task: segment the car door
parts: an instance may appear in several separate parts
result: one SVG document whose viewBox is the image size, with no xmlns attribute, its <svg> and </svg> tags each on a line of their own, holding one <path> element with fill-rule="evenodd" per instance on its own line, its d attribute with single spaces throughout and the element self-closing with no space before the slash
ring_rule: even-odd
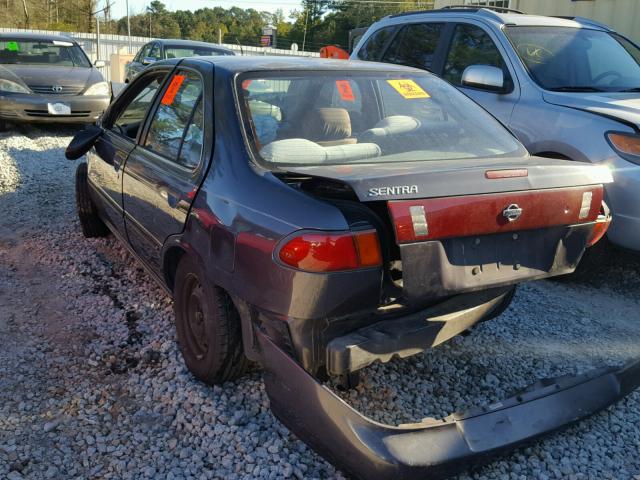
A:
<svg viewBox="0 0 640 480">
<path fill-rule="evenodd" d="M 520 96 L 519 86 L 512 68 L 505 60 L 506 56 L 499 43 L 489 32 L 479 25 L 468 23 L 456 23 L 449 41 L 445 41 L 449 46 L 444 61 L 441 76 L 456 86 L 462 91 L 486 109 L 506 125 L 509 125 L 512 112 Z M 470 87 L 462 85 L 462 76 L 465 69 L 472 65 L 488 65 L 497 67 L 503 70 L 505 82 L 505 89 L 499 92 Z"/>
<path fill-rule="evenodd" d="M 211 117 L 205 123 L 205 112 L 212 112 L 212 64 L 188 60 L 173 73 L 161 95 L 157 98 L 143 135 L 127 161 L 123 182 L 123 197 L 126 227 L 130 243 L 141 259 L 157 272 L 161 272 L 161 251 L 164 242 L 170 235 L 180 233 L 183 229 L 191 203 L 206 169 L 206 163 L 201 160 L 210 156 L 210 146 L 213 142 Z M 205 83 L 204 78 L 207 74 L 210 80 Z"/>
<path fill-rule="evenodd" d="M 154 98 L 170 71 L 170 67 L 161 68 L 137 78 L 109 109 L 102 123 L 103 133 L 96 142 L 93 149 L 88 153 L 89 159 L 89 179 L 98 194 L 96 201 L 99 207 L 104 214 L 105 220 L 109 222 L 123 235 L 125 231 L 123 216 L 122 187 L 122 179 L 123 167 L 130 153 L 134 149 L 141 130 L 141 126 Z"/>
</svg>

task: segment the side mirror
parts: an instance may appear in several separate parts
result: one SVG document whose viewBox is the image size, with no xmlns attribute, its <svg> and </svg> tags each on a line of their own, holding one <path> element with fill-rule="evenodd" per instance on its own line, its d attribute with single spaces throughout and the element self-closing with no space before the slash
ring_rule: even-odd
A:
<svg viewBox="0 0 640 480">
<path fill-rule="evenodd" d="M 65 157 L 69 160 L 76 160 L 90 150 L 102 133 L 102 129 L 96 125 L 91 125 L 77 133 L 66 148 L 65 153 Z"/>
<path fill-rule="evenodd" d="M 150 65 L 150 64 L 155 62 L 156 60 L 155 58 L 151 57 L 143 57 L 141 61 L 142 65 Z"/>
<path fill-rule="evenodd" d="M 106 66 L 106 62 L 103 60 L 95 60 L 94 62 L 94 66 L 97 68 L 101 68 Z"/>
<path fill-rule="evenodd" d="M 472 87 L 494 91 L 504 91 L 505 87 L 504 73 L 501 68 L 485 65 L 471 65 L 464 70 L 462 77 L 462 85 Z"/>
</svg>

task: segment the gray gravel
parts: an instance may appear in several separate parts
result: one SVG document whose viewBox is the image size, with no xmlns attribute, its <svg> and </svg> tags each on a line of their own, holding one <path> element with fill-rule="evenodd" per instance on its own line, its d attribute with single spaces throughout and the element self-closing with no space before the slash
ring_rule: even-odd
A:
<svg viewBox="0 0 640 480">
<path fill-rule="evenodd" d="M 77 163 L 64 160 L 63 149 L 73 132 L 27 127 L 0 136 L 0 454 L 0 478 L 307 478 L 343 478 L 336 470 L 288 432 L 270 413 L 259 371 L 220 387 L 207 387 L 194 380 L 183 365 L 176 347 L 170 299 L 163 293 L 114 239 L 86 240 L 80 235 L 73 204 L 73 173 Z M 640 354 L 639 260 L 617 253 L 611 267 L 588 283 L 537 282 L 521 287 L 511 308 L 497 319 L 426 354 L 366 369 L 362 387 L 340 395 L 376 420 L 392 423 L 411 422 L 498 400 L 538 378 L 582 371 L 595 366 L 619 364 Z M 610 409 L 575 426 L 461 475 L 459 479 L 640 478 L 640 396 L 637 392 Z"/>
</svg>

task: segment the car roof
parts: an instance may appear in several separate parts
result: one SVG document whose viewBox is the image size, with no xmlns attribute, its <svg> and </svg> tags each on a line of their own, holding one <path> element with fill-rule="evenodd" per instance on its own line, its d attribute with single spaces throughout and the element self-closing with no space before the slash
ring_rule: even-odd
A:
<svg viewBox="0 0 640 480">
<path fill-rule="evenodd" d="M 205 42 L 189 40 L 177 39 L 156 39 L 155 42 L 158 42 L 164 45 L 179 46 L 185 46 L 199 47 L 214 48 L 218 50 L 231 51 L 231 50 L 216 44 Z"/>
<path fill-rule="evenodd" d="M 431 75 L 426 71 L 406 66 L 383 63 L 353 60 L 337 60 L 315 57 L 275 56 L 245 56 L 211 57 L 203 56 L 196 59 L 213 63 L 218 71 L 223 70 L 231 74 L 252 71 L 303 70 L 318 71 L 370 71 L 381 71 L 415 73 Z"/>
<path fill-rule="evenodd" d="M 440 16 L 444 16 L 456 18 L 476 19 L 480 18 L 499 27 L 503 25 L 518 26 L 549 26 L 598 29 L 605 31 L 611 31 L 611 28 L 604 24 L 587 18 L 575 16 L 571 17 L 530 15 L 513 11 L 504 12 L 493 10 L 489 8 L 442 8 L 442 9 L 408 12 L 385 17 L 382 21 L 394 19 L 391 23 L 401 23 L 405 19 L 421 17 L 434 19 Z"/>
<path fill-rule="evenodd" d="M 76 41 L 70 37 L 63 35 L 51 34 L 31 33 L 15 32 L 17 33 L 8 32 L 0 33 L 0 39 L 21 39 L 25 40 L 46 41 L 63 41 L 76 43 Z"/>
</svg>

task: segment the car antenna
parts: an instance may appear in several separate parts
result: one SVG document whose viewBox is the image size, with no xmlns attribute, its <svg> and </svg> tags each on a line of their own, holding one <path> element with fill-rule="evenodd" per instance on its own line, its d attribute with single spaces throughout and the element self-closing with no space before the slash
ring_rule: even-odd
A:
<svg viewBox="0 0 640 480">
<path fill-rule="evenodd" d="M 241 55 L 244 55 L 243 51 L 243 47 L 242 46 L 239 42 L 238 38 L 236 36 L 235 40 L 236 38 L 236 43 L 237 43 L 240 49 Z"/>
</svg>

